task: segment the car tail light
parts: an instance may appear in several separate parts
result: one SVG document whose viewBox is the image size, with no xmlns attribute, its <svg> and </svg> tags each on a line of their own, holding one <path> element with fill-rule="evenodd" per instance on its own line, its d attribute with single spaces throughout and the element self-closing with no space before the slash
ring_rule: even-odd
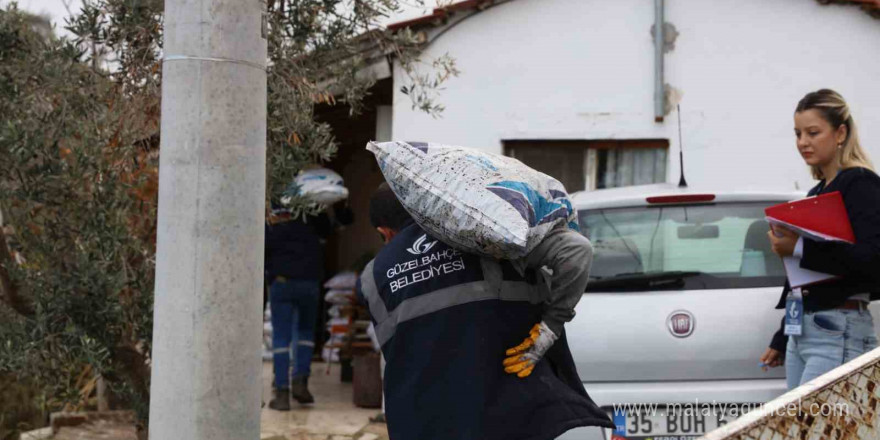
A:
<svg viewBox="0 0 880 440">
<path fill-rule="evenodd" d="M 650 197 L 646 198 L 646 201 L 651 204 L 660 204 L 683 203 L 698 203 L 715 201 L 716 196 L 713 194 L 690 194 L 688 195 L 682 195 L 660 196 Z"/>
</svg>

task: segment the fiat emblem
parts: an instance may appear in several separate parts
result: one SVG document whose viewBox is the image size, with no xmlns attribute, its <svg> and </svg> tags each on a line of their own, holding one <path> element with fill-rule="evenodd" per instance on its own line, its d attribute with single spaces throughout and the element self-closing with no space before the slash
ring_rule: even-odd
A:
<svg viewBox="0 0 880 440">
<path fill-rule="evenodd" d="M 682 310 L 672 312 L 667 319 L 667 325 L 670 332 L 674 337 L 683 338 L 690 336 L 693 332 L 695 325 L 695 320 L 693 316 L 689 311 Z"/>
</svg>

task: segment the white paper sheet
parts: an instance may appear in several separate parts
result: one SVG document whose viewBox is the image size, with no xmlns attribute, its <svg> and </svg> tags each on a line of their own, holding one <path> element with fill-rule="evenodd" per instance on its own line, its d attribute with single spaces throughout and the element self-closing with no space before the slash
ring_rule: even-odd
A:
<svg viewBox="0 0 880 440">
<path fill-rule="evenodd" d="M 801 259 L 794 257 L 784 257 L 783 262 L 790 285 L 792 288 L 801 287 L 827 280 L 836 278 L 836 276 L 820 272 L 818 272 L 802 268 L 800 266 Z"/>
</svg>

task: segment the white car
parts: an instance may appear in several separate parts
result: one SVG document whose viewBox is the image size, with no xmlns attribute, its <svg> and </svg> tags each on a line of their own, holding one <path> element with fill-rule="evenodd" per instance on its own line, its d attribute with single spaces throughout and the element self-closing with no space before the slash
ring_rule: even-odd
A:
<svg viewBox="0 0 880 440">
<path fill-rule="evenodd" d="M 576 318 L 566 326 L 567 337 L 580 376 L 589 395 L 614 418 L 617 430 L 582 428 L 567 432 L 562 439 L 680 439 L 697 437 L 737 417 L 743 411 L 785 393 L 784 367 L 763 371 L 758 361 L 780 323 L 783 313 L 774 309 L 786 279 L 782 263 L 770 250 L 764 207 L 804 197 L 804 193 L 717 191 L 660 184 L 579 193 L 572 196 L 583 233 L 591 239 L 595 250 L 590 283 L 576 310 Z"/>
</svg>

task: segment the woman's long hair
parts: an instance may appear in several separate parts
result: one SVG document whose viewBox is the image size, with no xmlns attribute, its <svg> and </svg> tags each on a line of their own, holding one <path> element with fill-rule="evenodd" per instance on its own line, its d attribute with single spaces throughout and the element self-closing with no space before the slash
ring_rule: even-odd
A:
<svg viewBox="0 0 880 440">
<path fill-rule="evenodd" d="M 856 125 L 846 102 L 841 95 L 831 89 L 823 89 L 806 94 L 798 103 L 795 112 L 798 113 L 812 109 L 817 110 L 822 117 L 831 125 L 833 129 L 837 129 L 842 125 L 847 126 L 847 136 L 838 155 L 841 169 L 861 167 L 874 170 L 872 163 L 866 152 L 861 146 Z M 812 167 L 812 176 L 818 180 L 825 178 L 818 167 Z"/>
</svg>

